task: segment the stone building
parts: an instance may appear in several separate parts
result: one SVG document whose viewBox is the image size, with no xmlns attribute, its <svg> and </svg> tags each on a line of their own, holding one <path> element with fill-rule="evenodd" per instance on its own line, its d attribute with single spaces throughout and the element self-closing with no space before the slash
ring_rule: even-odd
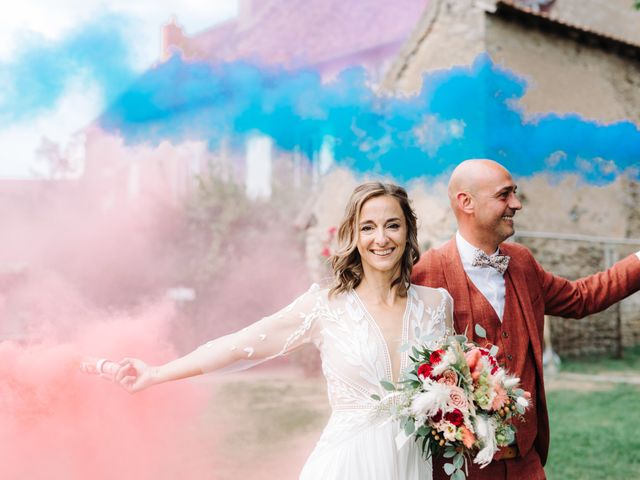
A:
<svg viewBox="0 0 640 480">
<path fill-rule="evenodd" d="M 605 124 L 628 120 L 640 125 L 640 15 L 627 0 L 529 0 L 513 1 L 431 0 L 417 27 L 391 68 L 383 83 L 385 90 L 398 94 L 414 95 L 421 86 L 423 73 L 472 63 L 481 53 L 488 53 L 494 62 L 525 78 L 531 86 L 521 100 L 521 107 L 532 117 L 540 113 L 576 114 Z M 597 186 L 586 184 L 571 176 L 552 181 L 543 175 L 517 179 L 525 208 L 518 216 L 519 241 L 528 245 L 547 269 L 569 278 L 576 278 L 605 268 L 616 259 L 640 248 L 640 225 L 638 203 L 638 182 L 626 175 L 607 185 Z M 551 320 L 555 348 L 563 355 L 603 353 L 619 353 L 620 346 L 637 345 L 640 341 L 640 302 L 637 295 L 601 314 L 579 321 Z"/>
<path fill-rule="evenodd" d="M 188 37 L 175 20 L 163 28 L 162 40 L 164 60 L 177 51 L 187 59 L 212 62 L 231 62 L 241 59 L 261 65 L 284 67 L 288 69 L 311 68 L 321 74 L 324 79 L 331 78 L 347 67 L 364 66 L 371 74 L 374 80 L 383 78 L 401 48 L 412 32 L 425 7 L 425 0 L 398 0 L 391 2 L 380 0 L 352 0 L 348 2 L 337 0 L 240 0 L 238 17 Z"/>
<path fill-rule="evenodd" d="M 308 69 L 318 73 L 324 81 L 330 80 L 344 69 L 356 66 L 366 68 L 373 82 L 382 80 L 424 9 L 424 0 L 354 0 L 347 2 L 336 0 L 240 0 L 238 16 L 193 35 L 186 34 L 175 18 L 161 29 L 162 44 L 161 63 L 176 55 L 189 62 L 221 63 L 246 62 L 265 68 Z M 201 173 L 212 164 L 226 177 L 245 185 L 248 196 L 258 199 L 269 199 L 275 180 L 296 184 L 300 178 L 317 177 L 322 172 L 305 170 L 306 158 L 302 151 L 285 154 L 277 150 L 270 137 L 257 133 L 246 140 L 243 149 L 229 148 L 227 141 L 212 152 L 205 139 L 177 144 L 164 142 L 157 148 L 140 145 L 134 148 L 124 143 L 119 135 L 111 135 L 94 125 L 87 132 L 86 160 L 87 176 L 96 179 L 112 179 L 117 188 L 104 195 L 124 203 L 147 193 L 152 195 L 159 190 L 169 191 L 171 197 L 179 199 L 190 187 L 193 177 Z M 317 170 L 331 162 L 331 145 L 323 140 L 309 139 L 316 143 L 309 148 L 316 157 L 312 163 Z"/>
</svg>

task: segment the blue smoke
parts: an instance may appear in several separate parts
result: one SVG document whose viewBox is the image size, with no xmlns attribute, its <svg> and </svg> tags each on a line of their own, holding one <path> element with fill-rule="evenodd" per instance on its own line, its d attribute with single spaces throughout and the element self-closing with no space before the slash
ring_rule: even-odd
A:
<svg viewBox="0 0 640 480">
<path fill-rule="evenodd" d="M 124 29 L 129 26 L 124 17 L 116 15 L 105 15 L 71 33 L 57 42 L 51 42 L 38 35 L 32 33 L 24 34 L 21 39 L 21 44 L 10 62 L 0 62 L 0 127 L 27 120 L 54 107 L 63 95 L 70 82 L 80 79 L 96 83 L 101 89 L 107 104 L 117 98 L 139 74 L 132 69 L 131 51 Z"/>
<path fill-rule="evenodd" d="M 326 136 L 332 137 L 336 162 L 360 172 L 372 172 L 393 177 L 401 181 L 441 175 L 464 158 L 487 157 L 497 159 L 518 176 L 529 176 L 543 172 L 559 175 L 578 173 L 586 182 L 599 184 L 611 181 L 624 171 L 638 178 L 640 162 L 640 130 L 631 121 L 604 125 L 572 115 L 563 116 L 551 114 L 526 119 L 518 104 L 527 89 L 522 79 L 496 65 L 486 56 L 479 57 L 471 67 L 437 72 L 425 76 L 421 92 L 417 96 L 402 98 L 375 95 L 368 85 L 365 72 L 359 68 L 345 71 L 333 82 L 323 83 L 317 73 L 310 71 L 288 71 L 254 66 L 246 63 L 210 64 L 185 61 L 175 55 L 170 61 L 146 72 L 102 114 L 100 122 L 107 130 L 119 132 L 130 143 L 204 139 L 215 149 L 222 138 L 229 138 L 239 148 L 247 136 L 257 131 L 270 136 L 281 150 L 301 149 L 312 158 Z"/>
</svg>

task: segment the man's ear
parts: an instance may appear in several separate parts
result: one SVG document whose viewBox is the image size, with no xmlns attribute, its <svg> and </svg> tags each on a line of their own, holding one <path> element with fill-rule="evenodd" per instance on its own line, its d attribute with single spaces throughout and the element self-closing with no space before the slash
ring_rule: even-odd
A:
<svg viewBox="0 0 640 480">
<path fill-rule="evenodd" d="M 467 192 L 459 192 L 456 197 L 457 205 L 459 210 L 463 212 L 468 214 L 473 213 L 474 209 L 474 200 L 471 194 Z"/>
</svg>

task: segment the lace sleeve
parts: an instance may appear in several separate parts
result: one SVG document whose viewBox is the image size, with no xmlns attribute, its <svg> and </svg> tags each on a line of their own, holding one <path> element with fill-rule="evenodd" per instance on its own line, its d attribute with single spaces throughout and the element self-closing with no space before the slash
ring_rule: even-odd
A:
<svg viewBox="0 0 640 480">
<path fill-rule="evenodd" d="M 454 313 L 454 302 L 453 298 L 449 292 L 445 288 L 440 288 L 441 294 L 443 295 L 444 311 L 444 318 L 446 333 L 446 335 L 451 335 L 455 333 L 453 311 Z"/>
<path fill-rule="evenodd" d="M 321 306 L 321 293 L 319 288 L 315 283 L 308 291 L 282 310 L 255 323 L 237 332 L 208 342 L 198 348 L 195 352 L 198 364 L 203 374 L 219 370 L 224 372 L 242 370 L 276 357 L 286 354 L 298 348 L 304 344 L 315 340 L 316 330 L 315 326 Z"/>
</svg>

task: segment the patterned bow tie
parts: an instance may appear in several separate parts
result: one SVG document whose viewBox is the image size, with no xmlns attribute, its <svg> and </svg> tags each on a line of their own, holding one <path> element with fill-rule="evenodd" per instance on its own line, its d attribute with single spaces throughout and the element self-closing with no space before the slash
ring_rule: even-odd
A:
<svg viewBox="0 0 640 480">
<path fill-rule="evenodd" d="M 509 263 L 510 257 L 505 255 L 495 254 L 490 256 L 480 250 L 476 250 L 475 255 L 472 266 L 489 267 L 495 268 L 500 274 L 504 274 L 507 269 Z"/>
</svg>

